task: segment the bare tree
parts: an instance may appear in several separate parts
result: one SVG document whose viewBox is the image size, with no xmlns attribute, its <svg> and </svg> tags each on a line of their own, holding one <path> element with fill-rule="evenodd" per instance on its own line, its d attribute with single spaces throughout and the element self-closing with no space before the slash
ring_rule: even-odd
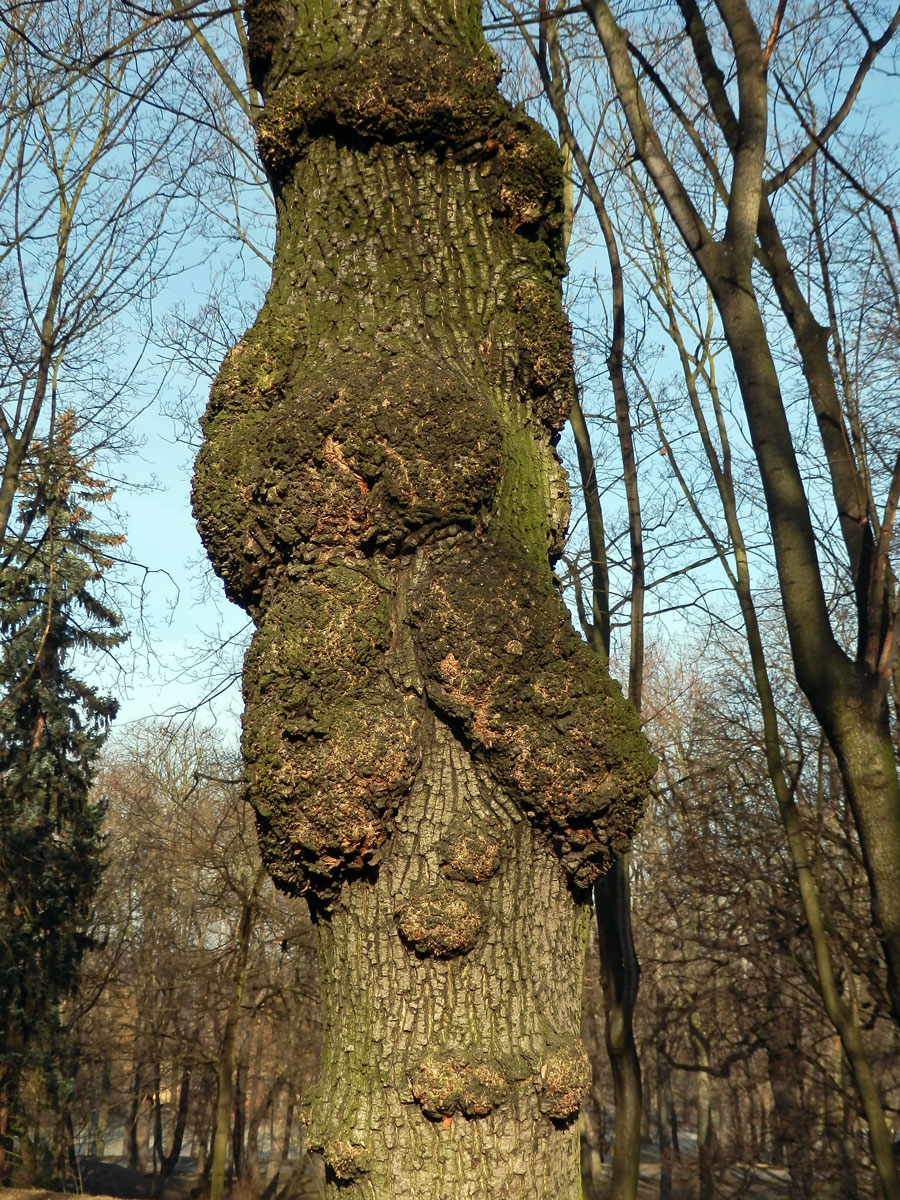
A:
<svg viewBox="0 0 900 1200">
<path fill-rule="evenodd" d="M 211 1189 L 220 1193 L 236 1172 L 259 1194 L 276 1191 L 281 1159 L 303 1160 L 302 1143 L 293 1118 L 311 1078 L 318 1042 L 312 935 L 304 908 L 275 892 L 261 870 L 252 815 L 241 797 L 236 756 L 198 728 L 176 732 L 149 723 L 135 728 L 108 752 L 98 788 L 108 799 L 108 868 L 97 911 L 98 948 L 87 957 L 81 994 L 69 1014 L 70 1040 L 80 1064 L 72 1113 L 81 1137 L 102 1157 L 103 1141 L 124 1129 L 125 1156 L 164 1183 L 188 1148 Z M 268 1141 L 267 1168 L 261 1168 L 259 1142 Z M 241 1061 L 256 1040 L 253 1062 Z"/>
<path fill-rule="evenodd" d="M 855 72 L 819 130 L 810 129 L 801 108 L 798 114 L 804 141 L 788 161 L 779 161 L 769 138 L 770 88 L 792 90 L 778 54 L 784 45 L 786 64 L 796 53 L 797 27 L 782 32 L 782 6 L 765 38 L 742 0 L 719 4 L 715 15 L 688 3 L 679 5 L 684 32 L 702 88 L 705 127 L 693 123 L 679 87 L 665 82 L 662 59 L 651 60 L 623 31 L 606 2 L 591 0 L 586 4 L 638 156 L 712 296 L 736 376 L 766 500 L 781 595 L 797 677 L 835 751 L 856 821 L 872 887 L 873 923 L 884 948 L 895 1015 L 900 1023 L 900 788 L 889 726 L 887 698 L 895 664 L 898 603 L 889 564 L 894 517 L 900 493 L 900 457 L 887 461 L 883 485 L 872 492 L 884 497 L 881 511 L 865 502 L 872 468 L 854 449 L 830 364 L 821 357 L 832 329 L 827 325 L 811 327 L 812 318 L 780 234 L 771 203 L 779 191 L 802 172 L 841 127 L 871 66 L 894 35 L 900 12 L 889 14 L 878 32 L 872 34 L 853 11 L 831 13 L 831 35 L 858 49 Z M 766 271 L 797 340 L 797 363 L 805 378 L 822 437 L 856 609 L 856 646 L 844 646 L 831 618 L 816 550 L 816 534 L 754 270 L 757 260 Z M 666 150 L 641 86 L 639 73 L 678 122 L 694 156 L 695 172 L 690 176 Z M 705 137 L 714 134 L 728 150 L 731 176 L 721 174 Z M 728 69 L 734 70 L 736 110 L 712 44 L 726 45 Z M 723 215 L 710 216 L 711 202 Z"/>
<path fill-rule="evenodd" d="M 118 453 L 126 443 L 142 343 L 148 335 L 150 304 L 192 219 L 181 198 L 180 224 L 169 219 L 178 192 L 167 168 L 182 137 L 173 118 L 143 103 L 159 84 L 166 55 L 151 54 L 153 29 L 122 17 L 114 6 L 94 0 L 79 0 L 78 4 L 24 3 L 13 6 L 0 24 L 0 108 L 0 275 L 4 283 L 0 326 L 0 425 L 5 447 L 0 495 L 0 533 L 7 531 L 20 475 L 34 433 L 51 430 L 60 405 L 75 409 L 87 453 L 105 447 Z"/>
<path fill-rule="evenodd" d="M 818 957 L 820 986 L 829 1014 L 842 1033 L 867 1112 L 874 1123 L 887 1187 L 896 1187 L 884 1118 L 853 1011 L 836 989 L 822 905 L 812 873 L 809 834 L 800 828 L 779 742 L 778 723 L 750 581 L 759 523 L 748 541 L 740 522 L 748 519 L 748 489 L 731 451 L 736 430 L 715 364 L 714 341 L 725 332 L 760 465 L 796 661 L 810 670 L 813 626 L 805 622 L 800 594 L 807 585 L 823 599 L 842 551 L 818 517 L 808 519 L 804 586 L 789 528 L 793 511 L 771 481 L 784 485 L 784 456 L 792 453 L 774 368 L 805 378 L 825 449 L 825 461 L 840 520 L 846 580 L 858 614 L 855 653 L 847 639 L 833 659 L 868 674 L 871 702 L 879 706 L 886 790 L 879 801 L 870 799 L 870 779 L 853 793 L 842 758 L 848 796 L 870 802 L 870 850 L 865 852 L 865 813 L 854 807 L 873 886 L 875 928 L 884 932 L 875 859 L 888 905 L 896 895 L 898 799 L 886 699 L 893 671 L 896 600 L 888 559 L 897 485 L 897 450 L 870 365 L 893 294 L 892 209 L 886 183 L 875 181 L 877 154 L 850 171 L 824 142 L 839 129 L 876 57 L 893 35 L 897 15 L 887 14 L 883 36 L 862 39 L 859 61 L 827 120 L 816 116 L 824 39 L 802 20 L 782 29 L 780 6 L 768 45 L 759 45 L 756 77 L 747 46 L 752 24 L 742 6 L 718 6 L 718 14 L 683 4 L 671 15 L 659 9 L 628 37 L 616 31 L 607 6 L 589 4 L 620 103 L 625 129 L 610 116 L 605 72 L 597 69 L 590 39 L 577 21 L 563 21 L 568 41 L 561 49 L 559 35 L 565 5 L 525 12 L 505 3 L 499 16 L 525 36 L 561 135 L 610 250 L 610 205 L 626 255 L 638 319 L 633 341 L 646 337 L 645 314 L 654 308 L 678 355 L 699 443 L 695 465 L 682 450 L 677 410 L 633 357 L 629 364 L 642 405 L 686 505 L 722 563 L 731 548 L 736 558 L 726 575 L 736 588 L 768 725 L 766 753 Z M 771 58 L 775 88 L 767 197 L 789 187 L 779 220 L 791 226 L 793 259 L 782 241 L 768 199 L 760 200 L 758 242 L 746 233 L 747 173 L 765 174 L 766 140 L 755 125 L 757 161 L 728 106 L 726 73 L 735 72 L 743 115 L 765 114 L 765 76 Z M 795 341 L 793 352 L 772 331 L 771 303 L 765 285 L 753 303 L 760 336 L 763 311 L 770 328 L 752 344 L 740 319 L 730 327 L 724 309 L 744 302 L 726 294 L 740 256 L 763 263 Z M 611 255 L 612 316 L 607 345 L 617 419 L 625 389 L 613 374 L 623 346 L 621 274 L 615 243 Z M 610 628 L 610 586 L 602 518 L 589 523 L 594 602 Z M 818 689 L 817 713 L 837 750 L 837 717 L 825 718 L 828 705 L 854 707 L 834 672 Z M 668 217 L 658 215 L 621 149 L 630 134 L 655 190 L 668 205 Z M 800 465 L 818 503 L 820 460 L 808 454 L 796 425 L 795 483 L 800 486 Z M 855 279 L 834 237 L 841 211 L 856 228 L 856 269 Z M 807 297 L 818 288 L 835 342 L 835 372 L 825 351 L 829 328 L 815 324 Z M 771 362 L 769 406 L 759 404 L 760 365 Z M 733 55 L 718 72 L 706 32 Z M 850 376 L 848 343 L 869 367 Z M 708 387 L 715 397 L 708 425 L 699 396 Z M 845 637 L 840 609 L 829 637 L 833 645 Z M 823 576 L 815 563 L 815 537 L 827 556 Z M 638 89 L 639 75 L 655 95 L 645 103 Z M 722 507 L 719 515 L 705 500 L 711 486 Z M 858 308 L 841 300 L 843 290 L 862 299 Z M 693 292 L 691 258 L 704 286 Z M 848 341 L 844 313 L 858 316 Z M 643 609 L 643 579 L 636 592 L 636 608 Z M 579 445 L 579 459 L 594 464 Z M 635 526 L 629 496 L 629 529 Z"/>
</svg>

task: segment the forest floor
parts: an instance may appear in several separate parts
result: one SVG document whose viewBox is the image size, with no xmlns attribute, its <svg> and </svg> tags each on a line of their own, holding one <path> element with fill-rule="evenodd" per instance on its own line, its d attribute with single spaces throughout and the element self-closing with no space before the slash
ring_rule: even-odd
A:
<svg viewBox="0 0 900 1200">
<path fill-rule="evenodd" d="M 788 1200 L 791 1194 L 787 1171 L 763 1164 L 758 1164 L 721 1172 L 716 1179 L 716 1196 L 724 1200 Z M 697 1194 L 697 1161 L 687 1159 L 673 1164 L 672 1181 L 672 1200 L 692 1200 Z M 641 1161 L 638 1200 L 658 1200 L 660 1193 L 660 1171 L 658 1162 Z M 602 1168 L 602 1180 L 593 1192 L 585 1186 L 585 1200 L 608 1200 L 612 1168 L 608 1164 Z"/>
<path fill-rule="evenodd" d="M 199 1177 L 196 1172 L 185 1174 L 177 1173 L 159 1186 L 152 1176 L 108 1160 L 83 1159 L 78 1162 L 81 1173 L 81 1188 L 63 1192 L 49 1190 L 20 1188 L 0 1189 L 0 1200 L 72 1200 L 73 1190 L 94 1200 L 193 1200 L 200 1194 Z M 289 1180 L 281 1176 L 291 1200 L 322 1200 L 322 1187 L 314 1160 L 308 1159 L 305 1169 L 298 1169 Z M 244 1189 L 237 1187 L 225 1193 L 232 1200 L 248 1200 L 248 1195 Z"/>
<path fill-rule="evenodd" d="M 791 1189 L 787 1170 L 762 1163 L 754 1163 L 731 1167 L 721 1166 L 715 1173 L 715 1195 L 723 1200 L 789 1200 Z M 698 1160 L 689 1145 L 683 1156 L 672 1163 L 672 1200 L 693 1200 L 697 1193 L 698 1181 Z M 643 1147 L 640 1171 L 639 1200 L 658 1200 L 660 1192 L 660 1175 L 659 1156 L 654 1148 Z M 607 1200 L 607 1194 L 601 1185 L 594 1200 Z M 607 1186 L 611 1175 L 611 1167 L 607 1164 L 603 1169 Z"/>
<path fill-rule="evenodd" d="M 154 1189 L 151 1178 L 112 1163 L 86 1163 L 83 1168 L 85 1193 L 99 1200 L 149 1200 Z M 717 1196 L 746 1200 L 788 1200 L 790 1192 L 786 1171 L 761 1164 L 733 1170 L 717 1181 Z M 672 1200 L 687 1200 L 696 1195 L 696 1161 L 687 1158 L 673 1165 Z M 657 1200 L 659 1193 L 659 1164 L 649 1157 L 641 1164 L 639 1200 Z M 71 1194 L 39 1189 L 11 1188 L 0 1192 L 1 1200 L 71 1200 Z M 191 1200 L 196 1179 L 189 1176 L 176 1176 L 160 1191 L 160 1200 Z M 290 1190 L 291 1200 L 322 1200 L 321 1184 L 311 1170 L 305 1179 L 298 1179 Z M 601 1168 L 604 1177 L 592 1194 L 586 1187 L 585 1196 L 591 1200 L 608 1200 L 609 1164 Z M 232 1192 L 233 1200 L 245 1200 L 239 1190 Z"/>
</svg>

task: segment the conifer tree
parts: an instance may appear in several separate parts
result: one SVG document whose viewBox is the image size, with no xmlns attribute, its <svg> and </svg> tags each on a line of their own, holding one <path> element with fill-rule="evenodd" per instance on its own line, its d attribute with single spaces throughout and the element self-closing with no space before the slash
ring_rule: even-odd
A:
<svg viewBox="0 0 900 1200">
<path fill-rule="evenodd" d="M 51 438 L 35 442 L 30 463 L 22 475 L 18 517 L 0 560 L 0 969 L 0 1182 L 13 1166 L 9 1153 L 17 1133 L 23 1152 L 30 1143 L 19 1090 L 24 1074 L 38 1072 L 55 1095 L 54 1048 L 58 1042 L 60 1002 L 75 988 L 81 956 L 88 945 L 91 905 L 102 871 L 102 804 L 90 795 L 96 760 L 116 711 L 116 701 L 98 694 L 80 675 L 86 653 L 109 651 L 122 641 L 119 615 L 97 595 L 97 586 L 112 563 L 107 552 L 124 539 L 91 529 L 91 509 L 109 500 L 112 490 L 91 474 L 92 462 L 79 461 L 74 444 L 76 425 L 73 413 L 61 415 Z"/>
</svg>

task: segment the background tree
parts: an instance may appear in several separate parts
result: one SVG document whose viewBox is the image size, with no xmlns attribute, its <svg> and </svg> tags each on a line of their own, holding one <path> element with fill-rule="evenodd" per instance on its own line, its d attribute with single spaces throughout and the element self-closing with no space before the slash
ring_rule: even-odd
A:
<svg viewBox="0 0 900 1200">
<path fill-rule="evenodd" d="M 778 8 L 765 38 L 742 0 L 717 6 L 716 16 L 682 5 L 683 31 L 701 81 L 708 126 L 699 129 L 659 70 L 661 63 L 632 57 L 629 41 L 606 3 L 586 2 L 638 155 L 711 294 L 730 353 L 766 501 L 783 608 L 798 679 L 837 756 L 858 829 L 872 889 L 873 923 L 884 948 L 895 1015 L 900 1023 L 900 795 L 887 701 L 895 664 L 898 606 L 889 563 L 895 512 L 900 495 L 900 457 L 887 458 L 882 487 L 869 488 L 873 468 L 855 449 L 826 350 L 832 327 L 815 323 L 786 249 L 773 208 L 778 192 L 801 173 L 847 117 L 863 79 L 900 24 L 900 11 L 886 14 L 882 28 L 874 34 L 850 12 L 840 37 L 859 45 L 855 73 L 830 109 L 821 131 L 812 130 L 801 105 L 790 102 L 805 142 L 785 162 L 769 138 L 770 82 L 779 80 L 779 44 L 793 57 L 798 30 L 782 31 L 783 8 Z M 815 531 L 754 270 L 757 262 L 765 271 L 797 341 L 797 358 L 820 430 L 843 541 L 844 568 L 855 599 L 856 644 L 846 647 L 832 622 L 816 550 Z M 687 133 L 700 173 L 689 177 L 666 152 L 636 76 L 647 64 L 649 81 Z M 721 33 L 736 73 L 735 108 L 713 48 Z M 730 174 L 720 175 L 706 141 L 713 130 L 729 153 Z"/>
<path fill-rule="evenodd" d="M 319 1035 L 313 940 L 305 905 L 277 893 L 269 880 L 255 889 L 261 867 L 252 812 L 243 800 L 237 754 L 208 730 L 148 722 L 132 728 L 105 751 L 98 781 L 108 804 L 105 826 L 108 867 L 96 905 L 96 946 L 84 959 L 80 995 L 66 1008 L 70 1052 L 79 1065 L 71 1111 L 78 1138 L 94 1158 L 119 1151 L 130 1166 L 153 1174 L 157 1190 L 163 1191 L 181 1156 L 191 1158 L 204 1186 L 238 1184 L 248 1195 L 273 1196 L 313 1182 L 299 1122 L 300 1101 L 312 1082 Z"/>
<path fill-rule="evenodd" d="M 197 211 L 182 182 L 203 152 L 176 115 L 188 89 L 176 72 L 166 73 L 179 39 L 162 37 L 157 20 L 102 0 L 50 3 L 25 1 L 9 7 L 0 18 L 0 432 L 4 440 L 0 483 L 0 536 L 5 536 L 32 438 L 52 430 L 61 393 L 76 413 L 84 453 L 106 450 L 111 463 L 129 447 L 137 392 L 147 395 L 139 366 L 152 330 L 152 302 L 173 268 L 173 260 Z"/>
<path fill-rule="evenodd" d="M 98 594 L 98 586 L 111 563 L 106 553 L 123 539 L 90 529 L 91 510 L 109 499 L 111 491 L 80 462 L 73 441 L 75 417 L 67 412 L 58 421 L 54 441 L 32 443 L 32 458 L 20 475 L 22 497 L 14 537 L 6 539 L 0 574 L 0 628 L 4 637 L 0 667 L 0 890 L 0 1007 L 4 1014 L 0 1061 L 0 1177 L 9 1179 L 11 1138 L 18 1137 L 26 1176 L 33 1151 L 29 1118 L 22 1102 L 22 1080 L 31 1071 L 59 1098 L 58 1049 L 60 1003 L 76 986 L 80 961 L 87 945 L 92 903 L 102 871 L 102 804 L 90 796 L 97 757 L 116 709 L 114 700 L 101 696 L 80 678 L 84 653 L 106 652 L 122 642 L 117 615 Z"/>
</svg>

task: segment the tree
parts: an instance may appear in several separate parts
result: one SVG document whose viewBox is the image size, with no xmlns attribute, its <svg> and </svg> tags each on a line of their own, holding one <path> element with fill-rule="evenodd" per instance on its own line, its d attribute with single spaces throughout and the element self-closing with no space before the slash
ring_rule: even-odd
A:
<svg viewBox="0 0 900 1200">
<path fill-rule="evenodd" d="M 702 86 L 708 127 L 729 151 L 730 179 L 720 174 L 703 136 L 657 68 L 638 53 L 603 0 L 585 0 L 638 156 L 711 295 L 731 357 L 765 496 L 783 608 L 797 677 L 836 755 L 857 826 L 872 890 L 873 924 L 884 950 L 895 1017 L 900 1024 L 900 787 L 889 722 L 888 696 L 897 660 L 898 599 L 890 557 L 894 519 L 900 494 L 900 456 L 887 461 L 881 486 L 872 491 L 871 464 L 848 431 L 849 421 L 828 358 L 828 341 L 838 331 L 816 321 L 783 240 L 773 207 L 778 193 L 820 153 L 847 118 L 862 81 L 900 24 L 900 10 L 886 16 L 882 31 L 873 34 L 851 10 L 842 37 L 860 40 L 856 72 L 821 125 L 811 127 L 802 103 L 791 101 L 803 140 L 785 162 L 768 136 L 772 81 L 791 92 L 780 71 L 778 53 L 784 7 L 780 5 L 765 39 L 744 0 L 718 4 L 716 17 L 692 3 L 679 4 L 684 32 Z M 817 555 L 815 529 L 760 296 L 759 267 L 765 272 L 796 340 L 797 357 L 819 428 L 843 544 L 844 567 L 854 600 L 857 630 L 854 648 L 845 646 L 832 621 Z M 636 73 L 642 70 L 685 130 L 703 172 L 690 177 L 666 152 Z M 714 47 L 721 35 L 736 78 L 733 95 Z M 709 195 L 725 210 L 720 225 L 705 212 Z M 795 54 L 794 37 L 787 37 L 787 56 Z"/>
<path fill-rule="evenodd" d="M 90 529 L 91 509 L 110 498 L 110 489 L 90 474 L 90 463 L 80 462 L 73 444 L 74 416 L 70 411 L 59 417 L 54 441 L 32 443 L 32 458 L 21 473 L 22 497 L 15 537 L 6 539 L 0 573 L 0 629 L 4 638 L 0 668 L 0 903 L 0 1007 L 5 1015 L 0 1047 L 0 1178 L 7 1179 L 12 1138 L 17 1135 L 25 1154 L 30 1131 L 19 1099 L 23 1074 L 37 1068 L 53 1086 L 60 1003 L 76 986 L 80 961 L 87 946 L 91 907 L 102 870 L 102 803 L 90 796 L 96 760 L 117 706 L 80 678 L 78 656 L 110 650 L 122 641 L 118 617 L 97 594 L 97 586 L 111 563 L 106 553 L 123 539 Z"/>
<path fill-rule="evenodd" d="M 244 670 L 244 751 L 265 861 L 283 887 L 307 894 L 316 919 L 322 977 L 323 1044 L 319 1098 L 310 1106 L 311 1144 L 322 1149 L 333 1191 L 348 1195 L 576 1196 L 580 1188 L 574 1117 L 591 1078 L 578 1030 L 588 886 L 627 846 L 654 770 L 636 719 L 598 657 L 575 635 L 551 574 L 569 510 L 554 445 L 572 402 L 570 331 L 560 306 L 562 190 L 559 154 L 543 130 L 501 100 L 475 2 L 304 11 L 257 1 L 246 5 L 252 75 L 265 103 L 256 130 L 279 210 L 273 284 L 256 323 L 226 360 L 213 387 L 194 484 L 194 505 L 203 538 L 229 593 L 257 622 Z"/>
<path fill-rule="evenodd" d="M 778 7 L 766 46 L 743 3 L 632 10 L 617 23 L 606 4 L 587 3 L 626 127 L 609 118 L 606 73 L 596 72 L 594 96 L 564 95 L 564 84 L 596 58 L 590 39 L 576 31 L 564 57 L 556 39 L 564 5 L 539 10 L 540 35 L 528 39 L 554 114 L 609 248 L 615 177 L 634 179 L 621 134 L 632 139 L 654 195 L 631 186 L 632 216 L 615 215 L 635 282 L 637 312 L 652 315 L 651 295 L 683 367 L 683 391 L 696 418 L 697 453 L 710 466 L 707 480 L 685 468 L 676 403 L 663 404 L 657 379 L 648 384 L 633 359 L 631 365 L 653 415 L 652 428 L 689 509 L 710 541 L 738 598 L 766 726 L 765 752 L 800 887 L 824 1004 L 842 1039 L 871 1129 L 884 1188 L 896 1196 L 898 1184 L 883 1112 L 854 1008 L 841 994 L 831 948 L 828 912 L 811 869 L 810 836 L 798 820 L 748 568 L 754 549 L 738 523 L 749 489 L 740 479 L 732 452 L 735 422 L 717 389 L 714 340 L 725 335 L 759 469 L 797 675 L 840 762 L 873 888 L 872 926 L 885 947 L 888 985 L 897 1000 L 890 949 L 891 909 L 900 893 L 900 803 L 887 700 L 896 672 L 897 600 L 889 554 L 900 480 L 892 423 L 859 396 L 878 392 L 870 348 L 886 336 L 883 316 L 895 275 L 889 181 L 873 155 L 852 173 L 837 158 L 833 137 L 853 106 L 863 80 L 896 31 L 897 14 L 886 13 L 882 31 L 872 35 L 854 11 L 826 10 L 829 22 L 847 22 L 840 34 L 822 35 L 823 13 L 808 22 Z M 840 297 L 851 276 L 835 244 L 830 214 L 838 210 L 874 256 L 859 255 L 858 287 L 866 286 L 856 338 L 857 378 L 848 369 L 846 303 Z M 788 418 L 793 372 L 802 374 L 820 434 L 841 542 L 821 518 L 820 455 L 805 450 L 803 429 Z M 817 115 L 824 93 L 811 61 L 825 68 L 826 48 L 852 32 L 861 43 L 858 62 L 834 64 L 825 121 Z M 621 303 L 615 300 L 616 268 L 610 255 L 614 298 L 609 367 L 621 353 Z M 846 604 L 826 606 L 826 594 L 835 587 L 854 597 L 856 638 L 847 635 Z M 782 310 L 795 345 L 778 341 L 768 288 Z M 721 516 L 706 501 L 703 485 L 721 498 Z M 713 399 L 709 421 L 697 394 L 707 388 Z M 815 321 L 809 296 L 819 297 L 825 325 Z M 574 112 L 585 135 L 579 145 L 568 116 Z M 504 3 L 521 29 L 531 17 Z M 796 243 L 782 234 L 798 213 Z M 828 361 L 828 338 L 833 339 L 835 370 Z M 805 254 L 811 227 L 815 253 Z M 826 569 L 818 569 L 817 541 Z"/>
<path fill-rule="evenodd" d="M 138 367 L 152 324 L 150 305 L 197 210 L 179 184 L 202 153 L 178 125 L 179 99 L 187 89 L 174 71 L 167 74 L 173 51 L 159 35 L 157 18 L 137 19 L 125 7 L 86 0 L 63 3 L 23 0 L 0 13 L 0 433 L 4 442 L 0 470 L 0 538 L 5 538 L 32 438 L 52 430 L 61 393 L 78 412 L 81 445 L 120 453 L 128 443 L 129 407 L 137 390 Z M 156 95 L 165 82 L 167 106 Z M 168 219 L 177 206 L 181 221 Z"/>
</svg>

